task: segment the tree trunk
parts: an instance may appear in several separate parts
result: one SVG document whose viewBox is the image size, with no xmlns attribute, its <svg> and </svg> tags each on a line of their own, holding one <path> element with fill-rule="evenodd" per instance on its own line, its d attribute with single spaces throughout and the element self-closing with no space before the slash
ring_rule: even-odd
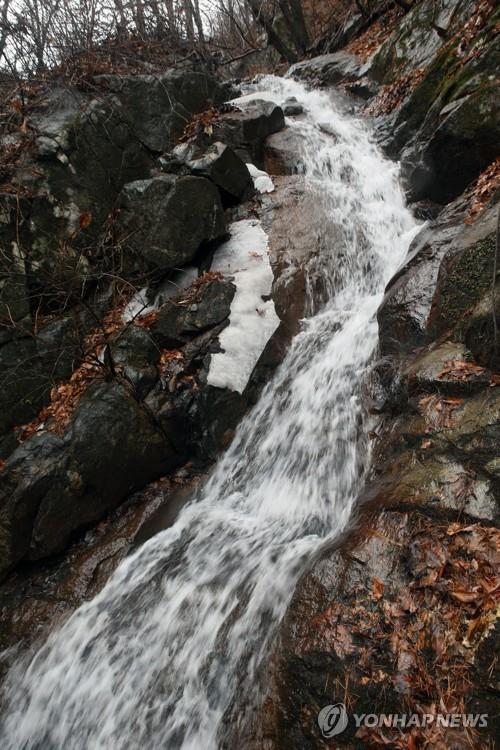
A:
<svg viewBox="0 0 500 750">
<path fill-rule="evenodd" d="M 247 0 L 250 9 L 257 23 L 266 31 L 269 42 L 277 51 L 281 55 L 290 63 L 296 62 L 297 58 L 296 54 L 289 48 L 285 41 L 281 39 L 274 29 L 270 18 L 265 13 L 259 0 Z"/>
<path fill-rule="evenodd" d="M 299 53 L 305 53 L 310 44 L 309 36 L 303 12 L 301 0 L 278 0 L 285 22 L 290 32 L 295 46 Z"/>
</svg>

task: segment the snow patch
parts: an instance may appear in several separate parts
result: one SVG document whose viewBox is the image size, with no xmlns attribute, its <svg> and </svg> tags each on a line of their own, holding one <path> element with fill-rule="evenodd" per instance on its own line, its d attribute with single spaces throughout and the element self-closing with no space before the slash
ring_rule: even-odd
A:
<svg viewBox="0 0 500 750">
<path fill-rule="evenodd" d="M 122 319 L 125 324 L 131 322 L 136 318 L 150 313 L 158 309 L 169 299 L 173 297 L 181 291 L 188 288 L 195 280 L 198 275 L 198 269 L 193 266 L 188 266 L 173 274 L 171 278 L 162 283 L 152 302 L 149 301 L 148 292 L 148 287 L 144 287 L 133 296 L 125 308 L 122 315 Z"/>
<path fill-rule="evenodd" d="M 250 163 L 245 164 L 253 179 L 254 185 L 257 191 L 261 193 L 269 193 L 274 191 L 275 187 L 271 178 L 267 172 L 260 170 L 254 165 Z"/>
<path fill-rule="evenodd" d="M 242 220 L 233 223 L 230 227 L 231 238 L 220 246 L 216 252 L 212 263 L 211 270 L 234 276 L 236 292 L 231 304 L 229 325 L 221 332 L 219 339 L 222 352 L 212 355 L 208 376 L 208 383 L 214 387 L 227 388 L 242 393 L 267 342 L 279 325 L 280 321 L 276 313 L 273 300 L 264 301 L 262 298 L 270 295 L 274 278 L 268 255 L 268 239 L 259 220 Z"/>
<path fill-rule="evenodd" d="M 156 309 L 154 305 L 149 303 L 147 294 L 148 292 L 148 287 L 145 287 L 134 294 L 124 309 L 122 315 L 122 319 L 125 324 L 131 322 L 136 318 L 149 313 Z"/>
</svg>

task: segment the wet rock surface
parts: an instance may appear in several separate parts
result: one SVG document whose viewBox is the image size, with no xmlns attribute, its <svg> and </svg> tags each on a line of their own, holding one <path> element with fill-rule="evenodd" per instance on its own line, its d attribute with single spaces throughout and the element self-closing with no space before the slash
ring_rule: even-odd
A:
<svg viewBox="0 0 500 750">
<path fill-rule="evenodd" d="M 122 235 L 126 267 L 130 265 L 132 274 L 164 274 L 193 260 L 200 247 L 221 239 L 226 230 L 222 206 L 218 189 L 207 179 L 193 176 L 179 177 L 171 175 L 159 175 L 152 178 L 133 182 L 126 185 L 119 199 L 120 211 L 119 230 Z"/>
</svg>

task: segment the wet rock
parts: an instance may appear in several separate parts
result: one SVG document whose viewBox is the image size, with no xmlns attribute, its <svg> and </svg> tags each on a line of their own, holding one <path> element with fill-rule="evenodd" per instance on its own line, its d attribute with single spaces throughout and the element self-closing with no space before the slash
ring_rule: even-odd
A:
<svg viewBox="0 0 500 750">
<path fill-rule="evenodd" d="M 71 294 L 77 300 L 83 287 L 94 279 L 94 249 L 96 240 L 124 184 L 147 177 L 154 162 L 154 154 L 169 148 L 195 112 L 223 101 L 228 91 L 211 76 L 194 71 L 171 71 L 157 76 L 99 76 L 95 85 L 100 89 L 99 96 L 93 97 L 71 88 L 53 88 L 46 108 L 40 113 L 35 113 L 30 124 L 36 134 L 34 147 L 13 180 L 33 193 L 29 201 L 29 221 L 22 236 L 21 250 L 27 259 L 28 282 L 31 294 L 41 295 L 44 305 L 61 303 Z"/>
<path fill-rule="evenodd" d="M 464 224 L 468 204 L 460 199 L 441 212 L 436 220 L 423 228 L 411 244 L 406 262 L 390 282 L 378 313 L 382 354 L 389 354 L 403 351 L 407 352 L 430 342 L 435 333 L 457 325 L 462 314 L 479 299 L 480 294 L 488 280 L 488 265 L 491 261 L 490 241 L 495 213 L 493 207 L 484 216 L 484 220 L 469 226 Z"/>
<path fill-rule="evenodd" d="M 437 520 L 430 516 L 400 511 L 371 510 L 362 514 L 362 522 L 336 546 L 326 550 L 301 579 L 286 618 L 271 665 L 271 676 L 266 674 L 267 699 L 249 732 L 254 742 L 240 742 L 241 747 L 298 748 L 324 748 L 324 739 L 318 725 L 318 714 L 323 707 L 346 702 L 348 709 L 348 725 L 335 739 L 336 746 L 351 748 L 380 744 L 388 748 L 410 734 L 410 729 L 369 726 L 357 728 L 353 715 L 434 712 L 445 687 L 464 700 L 466 714 L 476 705 L 488 705 L 489 681 L 475 680 L 476 694 L 472 700 L 469 687 L 450 666 L 459 663 L 470 678 L 482 662 L 485 649 L 492 649 L 496 634 L 487 615 L 479 634 L 464 639 L 477 600 L 466 603 L 460 598 L 463 585 L 468 592 L 481 575 L 473 570 L 491 571 L 496 565 L 493 547 L 499 531 L 489 524 L 472 526 L 466 523 Z M 461 727 L 454 732 L 446 727 L 435 732 L 446 743 L 452 731 L 455 743 L 467 743 L 468 729 Z M 490 723 L 476 739 L 485 741 L 496 732 L 496 723 Z M 429 728 L 411 730 L 412 736 L 428 737 Z M 496 663 L 491 651 L 490 667 Z M 483 551 L 476 557 L 477 544 Z M 420 688 L 425 684 L 425 700 Z"/>
<path fill-rule="evenodd" d="M 303 114 L 304 110 L 302 105 L 298 101 L 295 97 L 288 97 L 283 103 L 282 108 L 285 116 L 297 116 Z"/>
<path fill-rule="evenodd" d="M 493 207 L 484 212 L 479 221 L 469 228 L 465 228 L 456 237 L 454 242 L 446 251 L 441 261 L 429 321 L 429 330 L 436 337 L 445 331 L 456 326 L 458 321 L 479 302 L 487 290 L 491 292 L 496 239 L 497 209 Z"/>
<path fill-rule="evenodd" d="M 288 175 L 293 174 L 300 170 L 301 166 L 297 158 L 297 137 L 289 128 L 283 131 L 269 136 L 266 141 L 264 153 L 264 167 L 267 172 L 272 175 Z"/>
<path fill-rule="evenodd" d="M 289 75 L 295 78 L 313 81 L 315 84 L 323 86 L 332 86 L 344 81 L 353 81 L 357 79 L 362 75 L 363 66 L 355 56 L 346 52 L 342 51 L 316 57 L 293 65 L 289 71 Z"/>
<path fill-rule="evenodd" d="M 441 109 L 438 116 L 439 122 L 431 137 L 412 151 L 419 156 L 404 156 L 403 161 L 406 180 L 410 187 L 412 200 L 429 199 L 443 204 L 453 199 L 496 158 L 500 136 L 500 106 L 498 102 L 498 92 L 494 86 L 486 86 L 471 94 L 460 99 L 452 101 Z"/>
<path fill-rule="evenodd" d="M 480 301 L 465 319 L 462 326 L 463 337 L 466 344 L 473 354 L 478 363 L 497 372 L 500 370 L 500 354 L 497 339 L 497 325 L 496 321 L 500 319 L 500 287 L 498 283 L 485 293 Z"/>
<path fill-rule="evenodd" d="M 452 394 L 465 393 L 473 393 L 488 387 L 491 380 L 491 373 L 475 364 L 472 353 L 461 343 L 451 341 L 447 341 L 441 344 L 432 346 L 412 360 L 403 373 L 408 380 L 409 389 L 413 392 L 440 392 Z"/>
<path fill-rule="evenodd" d="M 236 152 L 245 163 L 252 162 L 261 167 L 263 163 L 263 152 L 264 142 L 268 136 L 280 131 L 285 127 L 283 110 L 273 102 L 261 100 L 253 100 L 240 104 L 237 99 L 234 105 L 241 107 L 241 111 L 232 112 L 222 116 L 214 123 L 213 134 L 213 139 L 221 141 L 232 146 Z"/>
<path fill-rule="evenodd" d="M 124 328 L 111 344 L 111 354 L 114 364 L 123 365 L 123 375 L 133 386 L 138 397 L 143 400 L 158 380 L 159 375 L 157 366 L 160 358 L 160 351 L 148 330 L 136 325 L 129 325 Z"/>
<path fill-rule="evenodd" d="M 389 83 L 403 74 L 408 73 L 420 67 L 426 67 L 443 45 L 443 38 L 438 33 L 436 27 L 443 30 L 449 39 L 463 22 L 468 19 L 473 5 L 462 0 L 450 0 L 437 10 L 432 0 L 425 0 L 411 8 L 398 22 L 394 31 L 375 53 L 370 62 L 370 75 L 380 82 Z"/>
<path fill-rule="evenodd" d="M 24 557 L 39 559 L 63 550 L 73 532 L 102 518 L 104 514 L 119 504 L 130 492 L 171 469 L 178 463 L 179 458 L 159 428 L 124 387 L 115 382 L 98 382 L 91 386 L 84 395 L 63 438 L 47 433 L 28 440 L 10 457 L 3 472 L 0 516 L 2 520 L 2 546 L 8 552 L 2 559 L 2 574 Z"/>
<path fill-rule="evenodd" d="M 173 156 L 183 161 L 193 175 L 209 178 L 220 190 L 223 207 L 229 207 L 249 198 L 253 193 L 253 182 L 245 164 L 237 155 L 233 149 L 220 142 L 216 142 L 202 152 L 192 144 L 183 144 L 174 149 Z"/>
<path fill-rule="evenodd" d="M 76 539 L 62 555 L 27 564 L 13 572 L 0 586 L 0 680 L 14 654 L 19 655 L 19 648 L 25 648 L 51 631 L 78 606 L 97 595 L 119 564 L 132 550 L 135 545 L 140 544 L 168 525 L 169 521 L 189 497 L 200 477 L 193 471 L 181 469 L 173 481 L 159 480 L 131 497 L 118 509 L 112 512 L 96 527 L 86 532 L 83 538 Z M 12 646 L 18 647 L 10 651 L 4 651 Z"/>
<path fill-rule="evenodd" d="M 28 554 L 31 545 L 34 525 L 42 499 L 52 492 L 57 478 L 66 465 L 65 441 L 55 434 L 46 433 L 35 437 L 18 448 L 9 460 L 3 473 L 0 491 L 0 544 L 2 551 L 0 558 L 0 579 L 14 565 Z"/>
<path fill-rule="evenodd" d="M 163 275 L 168 271 L 191 261 L 202 246 L 222 238 L 225 233 L 224 215 L 218 190 L 212 182 L 202 177 L 189 176 L 176 178 L 172 175 L 158 175 L 150 179 L 132 182 L 125 186 L 120 197 L 120 228 L 125 244 L 125 261 L 131 272 Z"/>
<path fill-rule="evenodd" d="M 167 302 L 159 312 L 156 320 L 152 328 L 152 335 L 159 348 L 175 348 L 185 343 L 188 339 L 216 326 L 229 318 L 231 302 L 237 288 L 229 281 L 215 280 L 209 283 L 204 284 L 192 300 L 185 302 Z"/>
</svg>

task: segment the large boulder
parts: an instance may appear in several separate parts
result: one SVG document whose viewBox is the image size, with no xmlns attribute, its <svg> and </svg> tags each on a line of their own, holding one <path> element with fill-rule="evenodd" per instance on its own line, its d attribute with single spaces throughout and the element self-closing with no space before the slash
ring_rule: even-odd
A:
<svg viewBox="0 0 500 750">
<path fill-rule="evenodd" d="M 416 80 L 417 84 L 399 107 L 387 118 L 382 118 L 380 132 L 384 147 L 392 157 L 401 157 L 402 172 L 411 200 L 431 199 L 442 204 L 458 196 L 463 190 L 496 156 L 495 144 L 498 140 L 498 106 L 495 88 L 495 78 L 499 63 L 500 43 L 496 29 L 498 13 L 486 11 L 485 15 L 479 14 L 476 19 L 476 31 L 472 37 L 466 36 L 462 43 L 459 33 L 440 48 L 430 63 Z"/>
<path fill-rule="evenodd" d="M 118 505 L 130 492 L 171 469 L 178 463 L 179 457 L 169 444 L 163 432 L 127 390 L 117 382 L 96 382 L 83 396 L 70 424 L 62 438 L 50 433 L 35 436 L 19 447 L 8 460 L 3 473 L 0 504 L 0 537 L 3 553 L 0 564 L 0 576 L 23 558 L 39 559 L 63 550 L 73 532 L 102 518 L 105 513 Z"/>
<path fill-rule="evenodd" d="M 384 355 L 410 351 L 429 342 L 435 334 L 456 326 L 467 310 L 478 302 L 484 290 L 491 282 L 494 236 L 496 225 L 496 208 L 492 207 L 486 211 L 481 220 L 470 226 L 463 224 L 468 205 L 459 199 L 444 210 L 435 221 L 424 227 L 411 244 L 406 262 L 389 283 L 384 299 L 378 311 L 381 350 Z"/>
<path fill-rule="evenodd" d="M 476 91 L 459 99 L 455 99 L 440 110 L 436 128 L 428 140 L 423 140 L 422 145 L 403 155 L 403 166 L 405 177 L 410 189 L 410 195 L 413 200 L 429 199 L 441 203 L 446 203 L 454 198 L 497 157 L 500 138 L 500 106 L 497 85 L 491 84 L 480 88 Z"/>
<path fill-rule="evenodd" d="M 117 98 L 126 113 L 133 133 L 150 151 L 161 153 L 172 148 L 176 138 L 181 134 L 193 114 L 223 103 L 230 93 L 228 86 L 222 84 L 213 76 L 203 71 L 172 70 L 158 75 L 105 75 L 97 77 L 97 83 Z"/>
<path fill-rule="evenodd" d="M 221 239 L 226 232 L 223 210 L 219 192 L 213 183 L 205 178 L 190 176 L 158 175 L 149 179 L 136 181 L 125 186 L 120 196 L 120 231 L 123 238 L 124 261 L 130 273 L 146 273 L 162 275 L 174 268 L 190 262 L 202 246 Z"/>
<path fill-rule="evenodd" d="M 231 303 L 237 288 L 229 281 L 215 280 L 210 283 L 204 284 L 196 295 L 191 301 L 178 303 L 174 300 L 167 302 L 160 310 L 155 322 L 152 327 L 152 335 L 159 348 L 173 348 L 183 345 L 191 338 L 229 319 Z"/>
<path fill-rule="evenodd" d="M 307 80 L 321 86 L 333 86 L 344 81 L 354 81 L 363 75 L 365 66 L 354 55 L 344 51 L 341 51 L 319 56 L 296 64 L 290 68 L 289 75 L 295 78 Z"/>
<path fill-rule="evenodd" d="M 238 156 L 233 149 L 220 142 L 216 142 L 206 149 L 200 149 L 191 143 L 182 144 L 176 147 L 173 152 L 174 157 L 182 161 L 193 175 L 209 178 L 220 190 L 223 207 L 230 207 L 250 197 L 254 193 L 253 181 L 246 165 Z"/>
<path fill-rule="evenodd" d="M 263 100 L 253 99 L 241 103 L 236 99 L 234 103 L 237 110 L 223 115 L 214 122 L 212 140 L 221 141 L 232 146 L 236 152 L 245 163 L 252 162 L 259 167 L 263 166 L 263 152 L 265 140 L 268 136 L 281 130 L 285 127 L 285 121 L 283 110 L 273 102 Z"/>
</svg>

